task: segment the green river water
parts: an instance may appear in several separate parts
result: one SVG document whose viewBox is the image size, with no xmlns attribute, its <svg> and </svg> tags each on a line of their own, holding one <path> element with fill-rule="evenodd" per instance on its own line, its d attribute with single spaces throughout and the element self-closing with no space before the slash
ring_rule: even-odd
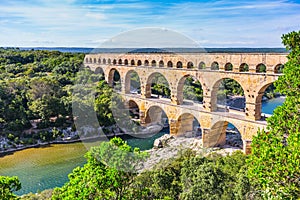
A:
<svg viewBox="0 0 300 200">
<path fill-rule="evenodd" d="M 18 176 L 22 185 L 22 189 L 15 193 L 19 195 L 26 194 L 30 192 L 34 193 L 43 190 L 62 186 L 66 182 L 68 181 L 68 175 L 75 167 L 84 165 L 86 161 L 84 155 L 90 147 L 99 145 L 100 141 L 94 141 L 92 142 L 88 142 L 82 143 L 82 142 L 67 144 L 54 144 L 46 147 L 32 148 L 16 152 L 10 155 L 0 158 L 0 175 L 5 176 Z M 130 146 L 138 147 L 142 150 L 144 150 L 152 148 L 154 140 L 159 137 L 168 132 L 167 131 L 163 131 L 150 138 L 145 139 L 125 138 L 125 139 Z"/>
</svg>

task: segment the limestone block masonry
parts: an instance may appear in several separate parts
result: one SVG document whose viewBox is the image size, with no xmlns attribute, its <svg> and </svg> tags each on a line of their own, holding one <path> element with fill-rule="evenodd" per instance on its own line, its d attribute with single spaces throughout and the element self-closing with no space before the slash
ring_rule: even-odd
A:
<svg viewBox="0 0 300 200">
<path fill-rule="evenodd" d="M 204 147 L 210 147 L 222 144 L 226 141 L 226 131 L 227 123 L 232 123 L 240 132 L 243 140 L 244 152 L 247 153 L 251 152 L 250 146 L 252 138 L 257 133 L 258 129 L 264 129 L 266 126 L 266 121 L 261 119 L 261 113 L 262 97 L 266 88 L 276 81 L 281 74 L 282 69 L 287 60 L 287 53 L 184 53 L 180 54 L 166 53 L 129 53 L 125 54 L 111 53 L 103 53 L 99 54 L 90 54 L 85 56 L 84 65 L 97 73 L 103 73 L 107 82 L 113 86 L 113 76 L 115 71 L 119 72 L 121 80 L 121 92 L 126 102 L 133 101 L 139 106 L 141 122 L 145 124 L 149 122 L 150 109 L 164 110 L 169 120 L 170 128 L 170 134 L 175 136 L 193 130 L 193 125 L 192 121 L 195 117 L 201 125 L 203 136 L 202 138 Z M 220 83 L 224 78 L 229 78 L 238 82 L 244 90 L 246 101 L 245 111 L 223 112 L 218 109 L 217 100 L 217 94 Z M 183 104 L 183 85 L 187 77 L 192 77 L 196 79 L 201 83 L 203 90 L 203 104 L 194 103 L 188 106 Z M 151 98 L 151 87 L 152 79 L 158 74 L 163 75 L 168 82 L 171 93 L 171 100 L 165 100 Z M 137 73 L 140 79 L 141 89 L 141 94 L 130 94 L 130 76 L 133 71 Z"/>
</svg>

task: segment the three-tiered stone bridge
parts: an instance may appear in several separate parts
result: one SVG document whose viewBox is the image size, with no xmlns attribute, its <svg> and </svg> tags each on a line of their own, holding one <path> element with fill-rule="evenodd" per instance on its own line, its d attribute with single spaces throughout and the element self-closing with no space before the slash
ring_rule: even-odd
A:
<svg viewBox="0 0 300 200">
<path fill-rule="evenodd" d="M 287 53 L 183 53 L 179 54 L 169 53 L 102 53 L 86 55 L 84 62 L 86 67 L 88 67 L 96 73 L 103 73 L 107 82 L 112 86 L 115 71 L 119 72 L 121 83 L 121 93 L 125 100 L 130 104 L 134 102 L 139 108 L 141 124 L 147 124 L 151 122 L 157 122 L 161 120 L 162 109 L 168 117 L 171 135 L 179 135 L 184 133 L 193 131 L 193 121 L 195 117 L 198 121 L 202 130 L 202 141 L 204 147 L 211 147 L 224 144 L 226 141 L 226 129 L 229 122 L 237 128 L 241 135 L 243 142 L 243 149 L 245 153 L 249 153 L 252 137 L 257 134 L 258 129 L 262 129 L 266 127 L 266 121 L 262 117 L 261 107 L 263 95 L 267 87 L 271 85 L 281 74 L 283 66 L 287 60 Z M 217 102 L 217 94 L 221 81 L 228 78 L 237 81 L 243 89 L 246 101 L 244 111 L 239 111 L 231 109 L 219 109 Z M 203 91 L 203 104 L 193 102 L 186 103 L 183 99 L 183 90 L 184 82 L 188 77 L 192 77 L 201 83 Z M 162 98 L 154 98 L 151 94 L 151 85 L 153 80 L 158 74 L 164 76 L 168 82 L 171 93 L 170 99 Z M 131 74 L 135 72 L 139 75 L 141 92 L 140 94 L 132 94 L 130 90 L 130 84 Z"/>
</svg>

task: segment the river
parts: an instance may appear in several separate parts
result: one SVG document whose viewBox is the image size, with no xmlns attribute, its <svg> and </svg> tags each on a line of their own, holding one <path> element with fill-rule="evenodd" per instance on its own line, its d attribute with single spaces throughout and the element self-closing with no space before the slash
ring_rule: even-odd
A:
<svg viewBox="0 0 300 200">
<path fill-rule="evenodd" d="M 14 153 L 0 158 L 0 175 L 11 176 L 18 176 L 22 184 L 22 189 L 15 194 L 21 195 L 31 192 L 36 192 L 55 187 L 60 187 L 69 180 L 67 176 L 76 166 L 83 166 L 86 160 L 83 156 L 88 151 L 89 147 L 98 145 L 101 141 L 93 141 L 95 142 L 83 143 L 61 144 L 48 145 L 50 146 L 39 148 L 33 148 L 20 151 Z M 128 144 L 134 147 L 138 147 L 142 150 L 151 149 L 155 139 L 168 132 L 167 130 L 163 130 L 162 132 L 148 139 L 143 139 L 127 138 L 126 140 Z M 278 98 L 262 103 L 262 112 L 268 114 L 272 114 L 274 109 L 275 108 L 284 102 L 284 98 Z"/>
</svg>

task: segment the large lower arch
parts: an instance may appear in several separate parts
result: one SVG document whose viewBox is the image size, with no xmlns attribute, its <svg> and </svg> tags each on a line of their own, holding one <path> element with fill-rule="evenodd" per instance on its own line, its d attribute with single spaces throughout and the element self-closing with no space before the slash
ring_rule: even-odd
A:
<svg viewBox="0 0 300 200">
<path fill-rule="evenodd" d="M 169 118 L 167 114 L 164 110 L 164 109 L 159 106 L 157 106 L 156 105 L 148 108 L 145 113 L 145 123 L 146 125 L 151 124 L 159 124 L 165 127 L 169 126 Z"/>
<path fill-rule="evenodd" d="M 203 92 L 202 85 L 198 79 L 190 75 L 185 75 L 179 80 L 177 88 L 177 100 L 179 105 L 183 104 L 185 99 L 186 100 L 192 101 L 197 103 L 202 104 L 203 100 Z"/>
<path fill-rule="evenodd" d="M 139 105 L 133 100 L 129 100 L 127 103 L 128 111 L 129 109 L 129 114 L 131 118 L 131 119 L 135 120 L 139 120 L 140 118 L 140 112 Z"/>
<path fill-rule="evenodd" d="M 118 70 L 114 68 L 113 68 L 109 71 L 108 80 L 108 84 L 116 90 L 119 91 L 121 91 L 121 78 L 120 74 Z"/>
<path fill-rule="evenodd" d="M 201 130 L 201 126 L 199 122 L 195 116 L 189 113 L 184 113 L 179 116 L 177 120 L 177 128 L 176 126 L 177 132 L 177 136 L 183 135 L 190 136 L 201 136 L 202 134 Z"/>
<path fill-rule="evenodd" d="M 125 76 L 125 93 L 128 94 L 136 94 L 140 92 L 140 86 L 141 88 L 140 82 L 140 78 L 138 74 L 135 70 L 131 70 L 127 72 Z"/>
<path fill-rule="evenodd" d="M 100 75 L 104 76 L 104 71 L 101 67 L 97 67 L 95 70 L 95 74 L 102 74 Z"/>
<path fill-rule="evenodd" d="M 203 135 L 202 139 L 203 145 L 203 147 L 221 147 L 227 144 L 228 145 L 232 147 L 235 147 L 242 150 L 243 146 L 242 136 L 238 126 L 234 125 L 235 124 L 226 120 L 220 120 L 212 125 L 210 129 L 208 134 Z M 236 136 L 235 138 L 231 137 L 235 135 Z"/>
<path fill-rule="evenodd" d="M 225 111 L 230 111 L 234 112 L 239 113 L 245 112 L 245 104 L 246 100 L 245 95 L 245 90 L 240 82 L 234 79 L 228 78 L 224 78 L 217 80 L 213 85 L 211 96 L 211 106 L 212 111 L 218 111 L 216 110 Z"/>
<path fill-rule="evenodd" d="M 145 91 L 145 95 L 147 99 L 148 98 L 152 97 L 152 93 L 158 96 L 156 98 L 164 97 L 169 98 L 171 93 L 169 87 L 170 85 L 168 81 L 164 75 L 158 72 L 153 72 L 147 79 Z"/>
</svg>

